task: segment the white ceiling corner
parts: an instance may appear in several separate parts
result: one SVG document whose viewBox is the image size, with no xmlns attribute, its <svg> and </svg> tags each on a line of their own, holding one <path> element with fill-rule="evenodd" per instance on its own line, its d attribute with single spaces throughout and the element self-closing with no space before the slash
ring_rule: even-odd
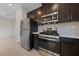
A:
<svg viewBox="0 0 79 59">
<path fill-rule="evenodd" d="M 12 3 L 12 6 L 7 5 L 10 3 L 0 3 L 0 17 L 11 18 L 12 19 L 16 19 L 16 12 L 18 8 L 19 10 L 19 7 L 23 7 L 26 11 L 27 12 L 31 11 L 41 6 L 43 4 L 39 3 Z M 5 14 L 2 14 L 3 11 Z"/>
</svg>

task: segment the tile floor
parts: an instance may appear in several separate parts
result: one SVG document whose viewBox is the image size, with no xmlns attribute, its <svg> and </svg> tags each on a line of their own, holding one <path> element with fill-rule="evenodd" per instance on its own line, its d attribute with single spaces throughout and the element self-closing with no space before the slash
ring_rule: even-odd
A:
<svg viewBox="0 0 79 59">
<path fill-rule="evenodd" d="M 41 56 L 37 51 L 33 49 L 34 50 L 28 51 L 26 50 L 21 47 L 19 43 L 17 43 L 16 39 L 12 38 L 14 39 L 0 39 L 0 56 Z"/>
</svg>

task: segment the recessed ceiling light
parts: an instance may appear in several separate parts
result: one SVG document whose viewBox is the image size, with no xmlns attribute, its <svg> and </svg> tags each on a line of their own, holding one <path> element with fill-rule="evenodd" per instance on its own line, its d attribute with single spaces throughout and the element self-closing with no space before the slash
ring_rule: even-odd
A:
<svg viewBox="0 0 79 59">
<path fill-rule="evenodd" d="M 41 11 L 38 11 L 37 14 L 40 15 L 41 15 Z"/>
<path fill-rule="evenodd" d="M 3 14 L 5 14 L 5 12 L 0 12 Z"/>
<path fill-rule="evenodd" d="M 12 6 L 12 4 L 7 4 L 10 6 Z"/>
</svg>

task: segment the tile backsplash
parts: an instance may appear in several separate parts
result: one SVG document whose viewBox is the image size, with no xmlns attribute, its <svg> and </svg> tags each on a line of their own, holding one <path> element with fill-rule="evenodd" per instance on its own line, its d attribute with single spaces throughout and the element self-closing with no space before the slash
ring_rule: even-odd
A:
<svg viewBox="0 0 79 59">
<path fill-rule="evenodd" d="M 56 28 L 58 32 L 60 35 L 61 36 L 70 36 L 75 35 L 79 36 L 79 21 L 75 21 L 73 22 L 69 22 L 56 24 L 44 25 L 39 25 L 38 28 L 39 33 L 40 32 L 47 28 Z"/>
</svg>

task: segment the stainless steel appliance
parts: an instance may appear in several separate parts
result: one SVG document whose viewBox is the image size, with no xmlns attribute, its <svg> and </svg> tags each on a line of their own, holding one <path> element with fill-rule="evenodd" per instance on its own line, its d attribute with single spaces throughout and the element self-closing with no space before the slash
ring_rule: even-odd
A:
<svg viewBox="0 0 79 59">
<path fill-rule="evenodd" d="M 20 29 L 21 29 L 20 33 L 21 39 L 21 46 L 26 49 L 29 50 L 30 50 L 34 47 L 34 43 L 32 34 L 33 32 L 37 32 L 38 31 L 38 27 L 37 22 L 34 21 L 34 20 L 27 18 L 29 19 L 22 20 L 20 25 L 21 25 Z"/>
<path fill-rule="evenodd" d="M 44 31 L 39 34 L 39 53 L 43 55 L 49 56 L 53 56 L 51 55 L 55 56 L 59 56 L 60 54 L 60 43 L 59 36 L 56 30 L 52 30 L 54 31 Z"/>
<path fill-rule="evenodd" d="M 20 25 L 21 25 L 20 29 L 21 27 L 20 31 L 21 30 L 20 34 L 21 38 L 21 46 L 26 49 L 29 50 L 30 50 L 30 24 L 29 19 L 25 19 L 27 20 L 22 20 Z"/>
<path fill-rule="evenodd" d="M 42 23 L 41 21 L 42 25 L 44 23 L 57 22 L 58 22 L 58 12 L 55 12 L 45 15 L 42 16 Z"/>
</svg>

